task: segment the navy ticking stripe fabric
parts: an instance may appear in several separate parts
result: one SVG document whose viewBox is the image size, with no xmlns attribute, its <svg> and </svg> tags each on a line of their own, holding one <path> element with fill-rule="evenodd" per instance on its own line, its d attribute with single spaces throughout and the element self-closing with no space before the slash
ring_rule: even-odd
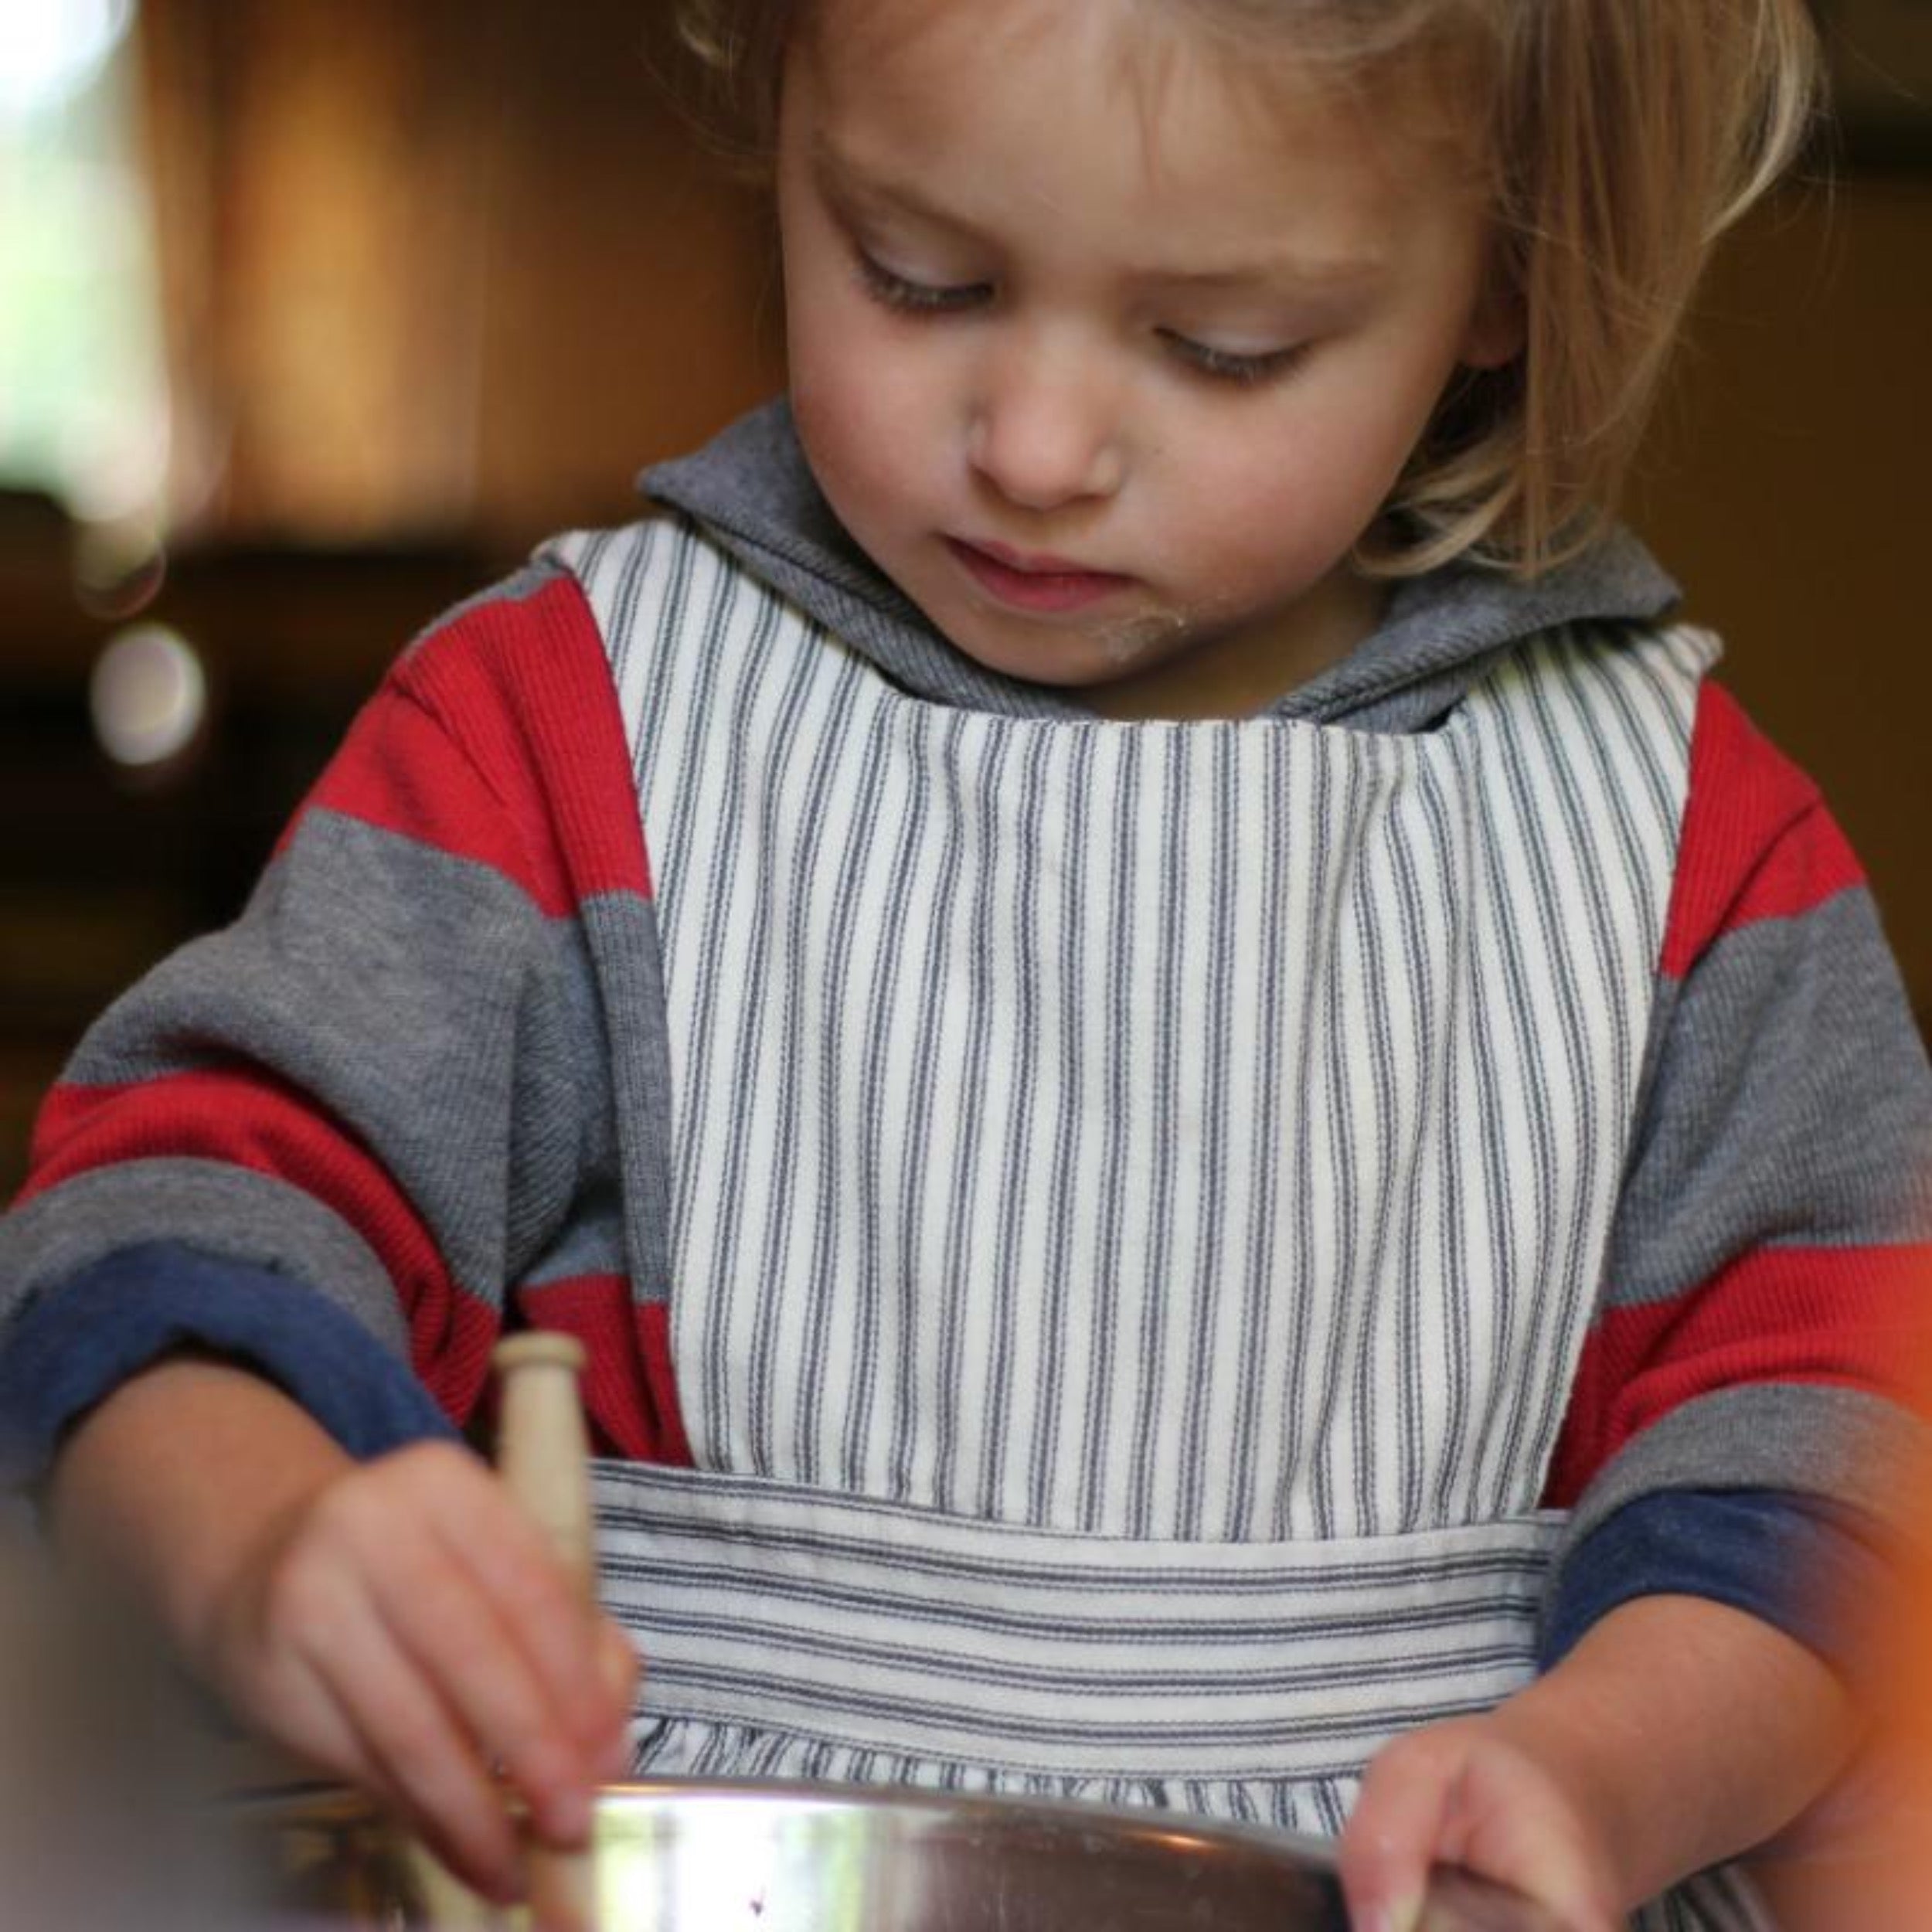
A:
<svg viewBox="0 0 1932 1932">
<path fill-rule="evenodd" d="M 1711 645 L 1696 634 L 1556 634 L 1481 681 L 1441 730 L 1409 737 L 1274 719 L 1132 726 L 968 713 L 914 699 L 683 525 L 665 521 L 556 545 L 598 617 L 626 720 L 658 893 L 673 1099 L 672 1352 L 698 1462 L 1019 1523 L 1184 1539 L 1380 1535 L 1532 1508 L 1595 1288 L 1628 1137 L 1674 849 L 1692 704 Z"/>
<path fill-rule="evenodd" d="M 1282 719 L 1138 726 L 926 702 L 683 522 L 559 543 L 598 619 L 629 733 L 662 937 L 673 1104 L 672 1345 L 697 1469 L 600 1472 L 606 1597 L 650 1657 L 637 1740 L 641 1773 L 849 1779 L 1151 1804 L 1331 1832 L 1345 1817 L 1360 1766 L 1396 1730 L 1496 1702 L 1529 1680 L 1561 1518 L 1536 1508 L 1594 1301 L 1628 1145 L 1707 639 L 1692 631 L 1557 631 L 1495 657 L 1436 731 L 1409 736 Z M 1721 1876 L 1643 1927 L 1738 1927 Z"/>
<path fill-rule="evenodd" d="M 1202 1544 L 1032 1532 L 786 1485 L 606 1464 L 598 1469 L 599 1532 L 606 1599 L 648 1636 L 648 1719 L 670 1723 L 750 1722 L 791 1737 L 1049 1778 L 1321 1779 L 1350 1772 L 1376 1742 L 1427 1711 L 1481 1708 L 1526 1679 L 1532 1628 L 1556 1518 L 1349 1544 Z"/>
<path fill-rule="evenodd" d="M 61 1434 L 138 1369 L 176 1349 L 201 1349 L 247 1363 L 282 1386 L 352 1455 L 369 1457 L 420 1439 L 454 1439 L 454 1429 L 414 1375 L 355 1320 L 315 1291 L 292 1278 L 171 1242 L 121 1249 L 41 1296 L 19 1319 L 0 1359 L 0 1449 L 17 1469 L 36 1472 L 50 1461 Z"/>
</svg>

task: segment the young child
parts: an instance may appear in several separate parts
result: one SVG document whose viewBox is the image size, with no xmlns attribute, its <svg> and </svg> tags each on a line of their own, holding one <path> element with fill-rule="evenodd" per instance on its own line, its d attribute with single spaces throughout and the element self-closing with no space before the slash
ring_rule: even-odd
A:
<svg viewBox="0 0 1932 1932">
<path fill-rule="evenodd" d="M 1829 1613 L 1885 1512 L 1908 1264 L 1924 1251 L 1932 1081 L 1856 866 L 1814 793 L 1706 678 L 1716 644 L 1668 621 L 1675 589 L 1607 511 L 1710 236 L 1777 173 L 1810 113 L 1810 42 L 1798 0 L 777 0 L 689 8 L 686 26 L 770 116 L 790 331 L 791 396 L 647 479 L 659 512 L 630 529 L 565 537 L 402 659 L 298 816 L 242 920 L 169 961 L 101 1020 L 46 1107 L 32 1181 L 6 1231 L 4 1400 L 65 1530 L 131 1569 L 194 1663 L 257 1726 L 391 1800 L 489 1890 L 518 1883 L 492 1760 L 560 1844 L 581 1838 L 591 1781 L 619 1771 L 803 1776 L 1100 1800 L 1335 1832 L 1358 1926 L 1406 1927 L 1434 1858 L 1523 1887 L 1582 1930 L 1762 1923 L 1733 1858 L 1784 1832 L 1840 1774 L 1858 1730 Z M 526 1323 L 587 1341 L 607 1611 L 593 1643 L 538 1544 L 452 1430 L 477 1408 L 495 1335 Z"/>
</svg>

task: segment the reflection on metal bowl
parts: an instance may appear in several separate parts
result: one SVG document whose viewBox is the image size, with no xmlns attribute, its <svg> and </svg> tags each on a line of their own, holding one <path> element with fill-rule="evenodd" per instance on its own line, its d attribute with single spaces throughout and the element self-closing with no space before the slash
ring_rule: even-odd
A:
<svg viewBox="0 0 1932 1932">
<path fill-rule="evenodd" d="M 596 1883 L 600 1932 L 1346 1932 L 1328 1849 L 1318 1840 L 1205 1823 L 1176 1815 L 852 1787 L 690 1781 L 606 1787 L 597 1808 Z M 468 1894 L 360 1799 L 338 1791 L 250 1800 L 236 1814 L 267 1893 L 256 1915 L 260 1925 L 504 1932 L 529 1924 L 528 1913 L 491 1907 Z M 1439 1872 L 1423 1923 L 1427 1932 L 1554 1932 L 1547 1917 L 1527 1903 L 1457 1872 Z"/>
</svg>

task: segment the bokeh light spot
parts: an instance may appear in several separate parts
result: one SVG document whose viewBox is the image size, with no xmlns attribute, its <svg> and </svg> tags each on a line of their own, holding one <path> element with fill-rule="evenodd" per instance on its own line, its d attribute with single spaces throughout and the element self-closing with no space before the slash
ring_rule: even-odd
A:
<svg viewBox="0 0 1932 1932">
<path fill-rule="evenodd" d="M 148 767 L 163 763 L 183 750 L 194 740 L 206 713 L 207 685 L 202 663 L 191 645 L 178 633 L 161 624 L 141 624 L 123 630 L 110 640 L 94 666 L 90 683 L 90 706 L 96 737 L 108 757 L 124 767 Z"/>
</svg>

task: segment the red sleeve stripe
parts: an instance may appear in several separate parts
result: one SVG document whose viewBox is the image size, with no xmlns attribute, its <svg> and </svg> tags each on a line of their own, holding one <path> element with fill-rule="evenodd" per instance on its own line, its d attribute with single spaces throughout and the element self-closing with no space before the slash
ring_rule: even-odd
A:
<svg viewBox="0 0 1932 1932">
<path fill-rule="evenodd" d="M 311 809 L 332 810 L 490 867 L 514 882 L 549 917 L 570 916 L 590 896 L 618 891 L 649 896 L 650 883 L 624 730 L 600 638 L 575 580 L 560 577 L 528 595 L 476 604 L 420 643 L 361 716 L 284 840 Z"/>
<path fill-rule="evenodd" d="M 259 1073 L 195 1070 L 121 1087 L 57 1087 L 48 1097 L 36 1129 L 33 1171 L 22 1202 L 83 1173 L 148 1159 L 219 1161 L 277 1180 L 300 1174 L 302 1188 L 360 1235 L 392 1278 L 410 1331 L 412 1365 L 444 1408 L 459 1421 L 469 1412 L 487 1376 L 489 1352 L 500 1324 L 488 1303 L 457 1285 L 409 1201 L 365 1149 L 293 1092 Z"/>
<path fill-rule="evenodd" d="M 1921 1400 L 1929 1355 L 1928 1309 L 1932 1309 L 1932 1247 L 1767 1247 L 1743 1256 L 1703 1285 L 1680 1297 L 1605 1309 L 1586 1340 L 1546 1498 L 1555 1507 L 1571 1504 L 1588 1481 L 1631 1438 L 1689 1400 L 1733 1385 L 1769 1383 L 1843 1385 L 1916 1402 Z"/>
<path fill-rule="evenodd" d="M 584 1343 L 588 1359 L 583 1381 L 584 1406 L 597 1452 L 634 1461 L 689 1468 L 692 1461 L 672 1379 L 667 1306 L 634 1302 L 626 1277 L 598 1274 L 550 1282 L 519 1294 L 519 1304 L 533 1325 L 573 1334 Z"/>
<path fill-rule="evenodd" d="M 414 705 L 385 689 L 362 713 L 281 842 L 287 845 L 314 812 L 330 811 L 428 846 L 440 853 L 481 864 L 514 883 L 549 917 L 566 916 L 573 910 L 566 883 L 539 850 L 527 848 L 479 780 L 461 750 L 435 720 Z"/>
<path fill-rule="evenodd" d="M 1701 689 L 1690 753 L 1688 794 L 1661 964 L 1665 974 L 1681 979 L 1716 938 L 1760 920 L 1798 916 L 1845 889 L 1864 883 L 1864 873 L 1811 781 L 1758 733 L 1729 693 L 1708 680 Z"/>
<path fill-rule="evenodd" d="M 480 604 L 425 641 L 399 669 L 403 680 L 435 709 L 475 757 L 483 776 L 532 850 L 546 852 L 565 880 L 573 906 L 597 893 L 626 892 L 649 896 L 651 887 L 627 738 L 601 637 L 582 590 L 575 580 L 563 575 L 524 599 Z"/>
</svg>

